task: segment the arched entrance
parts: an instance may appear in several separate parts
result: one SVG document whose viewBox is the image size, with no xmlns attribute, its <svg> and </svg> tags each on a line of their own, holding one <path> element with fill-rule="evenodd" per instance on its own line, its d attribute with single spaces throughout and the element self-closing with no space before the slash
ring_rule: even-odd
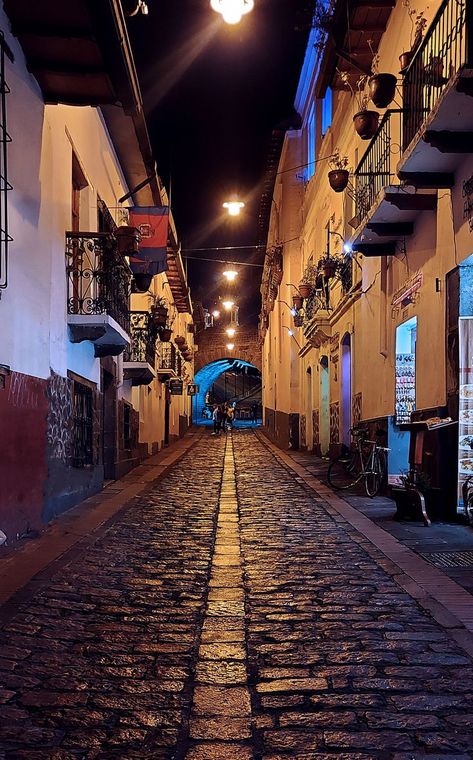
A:
<svg viewBox="0 0 473 760">
<path fill-rule="evenodd" d="M 328 453 L 330 442 L 330 412 L 329 401 L 330 397 L 329 378 L 329 362 L 327 356 L 322 356 L 320 360 L 320 441 L 321 454 L 324 456 Z"/>
<path fill-rule="evenodd" d="M 236 412 L 235 417 L 236 424 L 250 422 L 254 411 L 257 406 L 257 416 L 261 419 L 261 374 L 258 368 L 244 360 L 229 358 L 223 358 L 206 364 L 195 375 L 195 382 L 199 387 L 199 391 L 193 399 L 193 420 L 195 424 L 211 424 L 210 412 L 213 404 L 227 402 L 234 403 Z"/>
<path fill-rule="evenodd" d="M 349 448 L 351 440 L 350 434 L 351 420 L 351 336 L 347 332 L 343 337 L 341 343 L 341 392 L 342 396 L 341 401 L 341 442 Z"/>
</svg>

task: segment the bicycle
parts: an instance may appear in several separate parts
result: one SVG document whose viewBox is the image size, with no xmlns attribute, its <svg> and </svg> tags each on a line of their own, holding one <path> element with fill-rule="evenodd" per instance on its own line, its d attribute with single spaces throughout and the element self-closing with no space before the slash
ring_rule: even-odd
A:
<svg viewBox="0 0 473 760">
<path fill-rule="evenodd" d="M 384 482 L 387 471 L 387 459 L 386 454 L 390 449 L 378 445 L 376 441 L 367 440 L 368 428 L 351 428 L 350 433 L 353 440 L 353 447 L 330 463 L 327 473 L 328 482 L 335 490 L 348 490 L 364 479 L 364 486 L 367 496 L 372 497 L 376 496 Z"/>
</svg>

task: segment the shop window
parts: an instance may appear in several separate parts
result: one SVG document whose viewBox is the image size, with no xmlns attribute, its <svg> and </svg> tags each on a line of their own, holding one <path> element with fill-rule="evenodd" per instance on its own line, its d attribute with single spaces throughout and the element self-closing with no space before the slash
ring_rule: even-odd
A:
<svg viewBox="0 0 473 760">
<path fill-rule="evenodd" d="M 131 408 L 129 404 L 125 404 L 124 407 L 123 425 L 124 447 L 125 450 L 130 450 L 131 448 L 132 435 L 131 412 Z"/>
<path fill-rule="evenodd" d="M 413 317 L 400 325 L 396 329 L 396 358 L 395 381 L 395 414 L 396 424 L 407 423 L 411 421 L 411 413 L 415 411 L 416 395 L 416 365 L 415 356 L 416 350 L 417 317 Z"/>
<path fill-rule="evenodd" d="M 322 136 L 324 136 L 332 123 L 332 91 L 330 87 L 328 87 L 325 96 L 322 101 L 322 121 L 321 128 Z"/>
<path fill-rule="evenodd" d="M 74 381 L 73 394 L 73 467 L 83 467 L 93 464 L 93 397 L 91 388 L 87 387 L 81 383 Z"/>
<path fill-rule="evenodd" d="M 316 147 L 315 118 L 315 104 L 312 103 L 307 122 L 307 170 L 306 175 L 308 180 L 312 177 L 315 171 Z"/>
</svg>

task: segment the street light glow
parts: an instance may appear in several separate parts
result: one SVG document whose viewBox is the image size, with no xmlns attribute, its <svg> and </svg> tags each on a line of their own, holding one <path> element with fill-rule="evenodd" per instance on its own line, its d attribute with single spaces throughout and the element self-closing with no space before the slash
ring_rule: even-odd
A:
<svg viewBox="0 0 473 760">
<path fill-rule="evenodd" d="M 210 0 L 210 4 L 212 9 L 221 14 L 225 22 L 229 24 L 237 24 L 241 21 L 242 16 L 253 10 L 254 6 L 254 0 Z"/>
<path fill-rule="evenodd" d="M 223 208 L 226 208 L 230 216 L 239 216 L 241 211 L 245 206 L 244 202 L 234 200 L 236 201 L 227 201 L 222 204 Z"/>
<path fill-rule="evenodd" d="M 234 349 L 234 344 L 232 343 L 227 343 L 226 348 L 230 351 Z"/>
<path fill-rule="evenodd" d="M 231 327 L 226 329 L 226 333 L 229 338 L 233 338 L 236 332 L 235 328 L 234 328 Z"/>
<path fill-rule="evenodd" d="M 288 329 L 288 335 L 292 337 L 294 334 L 292 330 L 290 329 Z"/>
<path fill-rule="evenodd" d="M 226 311 L 230 311 L 233 307 L 234 305 L 234 301 L 230 300 L 226 300 L 221 303 Z"/>
<path fill-rule="evenodd" d="M 234 282 L 238 274 L 238 272 L 234 270 L 227 270 L 223 272 L 223 276 L 226 278 L 229 283 Z"/>
<path fill-rule="evenodd" d="M 220 311 L 216 310 L 213 310 L 212 313 L 212 317 L 216 319 L 218 319 L 220 316 Z"/>
</svg>

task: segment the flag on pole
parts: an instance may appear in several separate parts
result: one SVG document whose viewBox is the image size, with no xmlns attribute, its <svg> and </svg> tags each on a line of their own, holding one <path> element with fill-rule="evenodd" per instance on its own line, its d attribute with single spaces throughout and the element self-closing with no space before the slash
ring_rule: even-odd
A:
<svg viewBox="0 0 473 760">
<path fill-rule="evenodd" d="M 140 231 L 141 239 L 138 253 L 134 254 L 130 261 L 132 271 L 158 274 L 167 270 L 167 246 L 169 226 L 169 207 L 132 207 L 129 211 L 129 224 Z"/>
</svg>

